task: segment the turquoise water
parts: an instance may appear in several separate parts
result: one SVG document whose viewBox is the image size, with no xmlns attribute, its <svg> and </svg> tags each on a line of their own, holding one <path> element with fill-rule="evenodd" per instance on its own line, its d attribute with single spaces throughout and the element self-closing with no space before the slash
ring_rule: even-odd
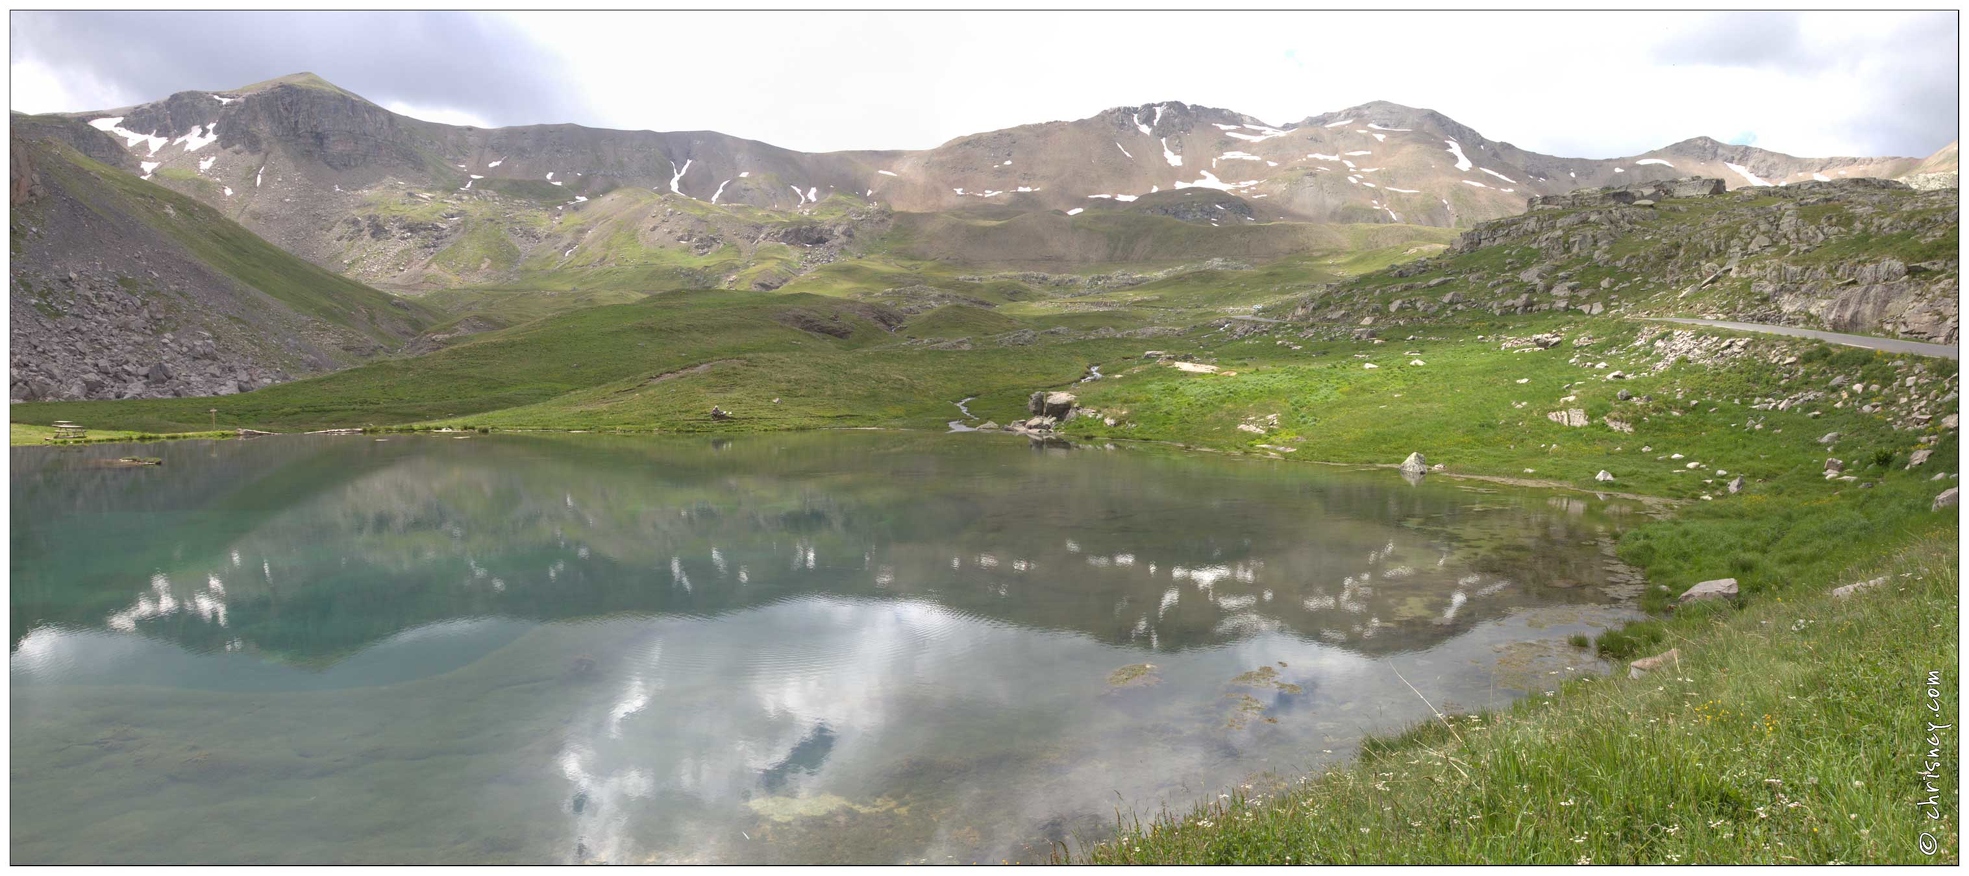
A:
<svg viewBox="0 0 1969 876">
<path fill-rule="evenodd" d="M 1563 640 L 1631 618 L 1626 585 L 1609 581 L 1611 544 L 1641 509 L 1593 496 L 1401 480 L 1395 473 L 1127 450 L 1036 448 L 1013 436 L 850 432 L 701 439 L 596 436 L 334 436 L 12 451 L 12 853 L 15 863 L 932 862 L 1036 860 L 1112 829 L 1115 818 L 1187 806 L 1273 774 L 1295 777 L 1352 754 L 1362 734 L 1396 729 L 1432 714 L 1396 672 L 1444 711 L 1500 705 L 1602 666 Z M 160 467 L 106 468 L 99 462 L 128 454 L 163 457 Z"/>
</svg>

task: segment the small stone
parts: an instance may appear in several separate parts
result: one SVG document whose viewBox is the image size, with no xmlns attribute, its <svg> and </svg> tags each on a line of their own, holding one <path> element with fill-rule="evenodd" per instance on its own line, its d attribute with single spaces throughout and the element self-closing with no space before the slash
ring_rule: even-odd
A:
<svg viewBox="0 0 1969 876">
<path fill-rule="evenodd" d="M 1679 664 L 1679 649 L 1672 649 L 1661 654 L 1636 660 L 1630 662 L 1630 679 L 1637 679 L 1671 664 Z"/>
<path fill-rule="evenodd" d="M 1734 577 L 1700 582 L 1683 593 L 1678 600 L 1678 605 L 1684 605 L 1699 601 L 1722 600 L 1734 600 L 1739 594 L 1737 581 Z"/>
<path fill-rule="evenodd" d="M 1843 461 L 1836 458 L 1828 458 L 1825 463 L 1824 467 L 1824 471 L 1829 474 L 1835 474 L 1843 472 Z"/>
<path fill-rule="evenodd" d="M 1835 432 L 1831 432 L 1821 437 L 1817 442 L 1823 445 L 1830 445 L 1834 443 L 1841 437 L 1841 433 Z"/>
<path fill-rule="evenodd" d="M 1861 582 L 1835 588 L 1829 592 L 1834 598 L 1845 598 L 1860 592 L 1877 587 L 1889 581 L 1887 577 L 1883 576 Z"/>
<path fill-rule="evenodd" d="M 1595 475 L 1595 480 L 1601 482 L 1611 482 L 1615 480 L 1615 477 L 1605 470 L 1601 470 Z"/>
<path fill-rule="evenodd" d="M 1730 481 L 1726 486 L 1727 491 L 1731 494 L 1740 493 L 1744 485 L 1744 480 L 1741 476 L 1737 476 Z"/>
<path fill-rule="evenodd" d="M 1956 506 L 1958 498 L 1958 488 L 1951 487 L 1937 496 L 1932 506 L 1931 511 L 1938 511 Z"/>
<path fill-rule="evenodd" d="M 1933 451 L 1930 449 L 1921 449 L 1913 452 L 1910 456 L 1910 460 L 1907 469 L 1924 464 L 1931 456 Z"/>
</svg>

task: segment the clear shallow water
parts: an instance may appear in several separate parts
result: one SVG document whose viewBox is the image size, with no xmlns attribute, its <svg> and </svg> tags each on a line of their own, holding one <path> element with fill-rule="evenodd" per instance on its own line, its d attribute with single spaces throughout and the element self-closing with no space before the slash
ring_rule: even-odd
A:
<svg viewBox="0 0 1969 876">
<path fill-rule="evenodd" d="M 565 436 L 350 436 L 12 452 L 12 852 L 15 862 L 963 862 L 1044 859 L 1053 843 L 1097 839 L 1123 814 L 1178 809 L 1268 773 L 1295 776 L 1352 753 L 1362 733 L 1393 730 L 1431 714 L 1395 671 L 1445 711 L 1499 705 L 1600 666 L 1562 641 L 1632 616 L 1608 570 L 1612 542 L 1640 510 L 1620 502 L 1281 463 L 1132 451 L 1036 449 L 1014 436 L 832 433 L 708 440 Z M 133 453 L 164 457 L 163 467 L 107 470 L 91 463 Z"/>
</svg>

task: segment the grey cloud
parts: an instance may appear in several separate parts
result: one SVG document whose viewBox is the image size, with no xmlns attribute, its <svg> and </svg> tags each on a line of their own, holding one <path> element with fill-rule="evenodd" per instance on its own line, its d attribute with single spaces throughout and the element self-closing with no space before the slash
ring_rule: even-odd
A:
<svg viewBox="0 0 1969 876">
<path fill-rule="evenodd" d="M 223 90 L 306 70 L 378 103 L 400 101 L 418 106 L 468 111 L 498 125 L 575 121 L 593 116 L 580 88 L 559 73 L 559 61 L 510 22 L 489 16 L 458 12 L 15 12 L 11 58 L 37 60 L 56 70 L 85 73 L 144 102 L 185 90 Z"/>
<path fill-rule="evenodd" d="M 1704 16 L 1653 44 L 1652 59 L 1662 63 L 1777 70 L 1794 75 L 1824 74 L 1832 70 L 1872 82 L 1873 98 L 1864 106 L 1845 109 L 1843 121 L 1854 131 L 1860 154 L 1924 157 L 1956 137 L 1959 111 L 1957 13 L 1946 11 L 1914 14 L 1892 32 L 1869 44 L 1817 45 L 1804 38 L 1798 12 L 1740 12 Z M 1782 149 L 1777 143 L 1762 143 L 1765 148 Z"/>
<path fill-rule="evenodd" d="M 1811 56 L 1802 36 L 1799 14 L 1787 12 L 1717 14 L 1703 17 L 1679 32 L 1671 35 L 1655 46 L 1654 60 L 1664 63 L 1735 67 L 1775 67 L 1792 71 L 1809 71 L 1819 69 L 1822 60 Z"/>
</svg>

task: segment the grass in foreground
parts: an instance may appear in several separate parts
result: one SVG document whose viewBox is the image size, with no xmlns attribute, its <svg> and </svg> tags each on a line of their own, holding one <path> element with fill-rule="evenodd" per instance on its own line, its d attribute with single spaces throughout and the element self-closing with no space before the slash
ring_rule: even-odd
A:
<svg viewBox="0 0 1969 876">
<path fill-rule="evenodd" d="M 1682 650 L 1679 664 L 1639 679 L 1590 677 L 1567 683 L 1557 696 L 1524 700 L 1507 713 L 1456 717 L 1365 746 L 1360 761 L 1277 789 L 1253 788 L 1180 816 L 1124 827 L 1119 837 L 1077 858 L 1094 863 L 1534 863 L 1538 864 L 1739 863 L 1956 863 L 1959 859 L 1956 733 L 1952 727 L 1957 717 L 1958 531 L 1950 511 L 1917 535 L 1840 575 L 1818 575 L 1743 607 L 1685 611 L 1666 623 L 1667 638 Z M 1882 575 L 1889 583 L 1848 599 L 1833 599 L 1827 588 Z"/>
</svg>

